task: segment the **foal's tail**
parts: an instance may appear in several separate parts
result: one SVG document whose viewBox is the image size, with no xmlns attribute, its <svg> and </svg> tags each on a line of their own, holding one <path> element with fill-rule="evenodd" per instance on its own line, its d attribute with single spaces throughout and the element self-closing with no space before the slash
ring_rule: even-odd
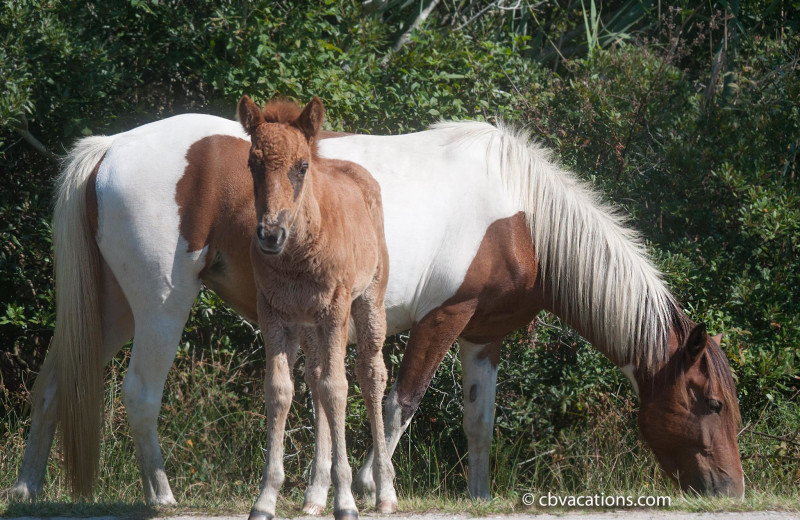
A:
<svg viewBox="0 0 800 520">
<path fill-rule="evenodd" d="M 65 158 L 62 171 L 58 179 L 53 224 L 54 234 L 56 297 L 56 326 L 50 351 L 39 378 L 43 382 L 34 387 L 34 403 L 39 401 L 49 379 L 55 378 L 58 416 L 67 480 L 74 493 L 84 497 L 90 496 L 98 471 L 103 410 L 103 373 L 102 330 L 99 296 L 101 256 L 90 225 L 86 202 L 86 186 L 113 141 L 112 137 L 88 137 L 78 142 Z"/>
</svg>

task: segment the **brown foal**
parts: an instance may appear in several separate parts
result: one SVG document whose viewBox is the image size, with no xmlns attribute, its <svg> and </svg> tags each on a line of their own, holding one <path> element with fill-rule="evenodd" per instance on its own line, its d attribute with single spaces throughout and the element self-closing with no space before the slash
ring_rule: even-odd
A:
<svg viewBox="0 0 800 520">
<path fill-rule="evenodd" d="M 299 346 L 306 355 L 306 379 L 313 396 L 316 435 L 315 462 L 328 460 L 332 448 L 332 466 L 312 467 L 313 486 L 307 488 L 304 509 L 308 514 L 324 511 L 330 477 L 335 487 L 334 518 L 357 518 L 357 508 L 351 492 L 352 475 L 345 446 L 345 417 L 348 385 L 344 368 L 349 318 L 352 313 L 358 344 L 357 377 L 363 392 L 377 455 L 373 474 L 376 482 L 378 510 L 383 513 L 394 512 L 397 500 L 393 484 L 393 471 L 386 447 L 381 408 L 387 377 L 381 350 L 386 330 L 384 299 L 388 276 L 388 254 L 385 243 L 380 187 L 364 168 L 346 161 L 323 159 L 316 154 L 316 141 L 324 116 L 324 107 L 316 96 L 304 109 L 287 101 L 271 101 L 262 110 L 245 95 L 238 105 L 239 119 L 252 140 L 249 163 L 254 182 L 257 225 L 250 252 L 256 281 L 258 319 L 265 343 L 266 359 L 265 392 L 267 406 L 268 444 L 261 492 L 251 512 L 250 520 L 274 517 L 278 491 L 283 481 L 283 442 L 285 423 L 293 395 L 291 372 Z"/>
</svg>

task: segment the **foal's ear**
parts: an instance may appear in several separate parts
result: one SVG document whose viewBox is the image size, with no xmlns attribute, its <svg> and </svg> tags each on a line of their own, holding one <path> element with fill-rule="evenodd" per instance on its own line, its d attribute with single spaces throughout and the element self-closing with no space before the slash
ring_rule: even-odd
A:
<svg viewBox="0 0 800 520">
<path fill-rule="evenodd" d="M 321 128 L 324 118 L 324 108 L 320 99 L 316 95 L 306 106 L 298 118 L 293 124 L 304 133 L 307 139 L 315 137 Z"/>
<path fill-rule="evenodd" d="M 696 360 L 702 353 L 706 346 L 708 338 L 707 330 L 705 324 L 697 324 L 689 334 L 685 343 L 685 351 L 688 358 L 692 361 Z"/>
<path fill-rule="evenodd" d="M 264 122 L 264 119 L 262 111 L 246 94 L 239 100 L 237 111 L 239 119 L 244 129 L 248 134 L 252 135 L 257 127 Z"/>
</svg>

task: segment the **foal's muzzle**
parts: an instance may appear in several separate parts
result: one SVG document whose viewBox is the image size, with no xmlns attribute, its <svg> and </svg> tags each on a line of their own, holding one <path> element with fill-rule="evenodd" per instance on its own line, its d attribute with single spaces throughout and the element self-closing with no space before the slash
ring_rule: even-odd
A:
<svg viewBox="0 0 800 520">
<path fill-rule="evenodd" d="M 288 231 L 286 227 L 282 225 L 266 225 L 260 222 L 257 226 L 256 233 L 258 240 L 260 249 L 267 254 L 280 254 L 284 247 L 286 239 L 288 235 Z"/>
</svg>

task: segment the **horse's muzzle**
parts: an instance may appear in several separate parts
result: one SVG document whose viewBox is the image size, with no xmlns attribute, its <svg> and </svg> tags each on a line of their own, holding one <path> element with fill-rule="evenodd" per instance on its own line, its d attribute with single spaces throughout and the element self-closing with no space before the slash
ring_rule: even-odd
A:
<svg viewBox="0 0 800 520">
<path fill-rule="evenodd" d="M 735 498 L 743 498 L 744 493 L 743 482 L 740 483 L 733 479 L 727 476 L 718 477 L 708 475 L 703 478 L 698 478 L 688 488 L 704 496 L 725 496 Z"/>
</svg>

